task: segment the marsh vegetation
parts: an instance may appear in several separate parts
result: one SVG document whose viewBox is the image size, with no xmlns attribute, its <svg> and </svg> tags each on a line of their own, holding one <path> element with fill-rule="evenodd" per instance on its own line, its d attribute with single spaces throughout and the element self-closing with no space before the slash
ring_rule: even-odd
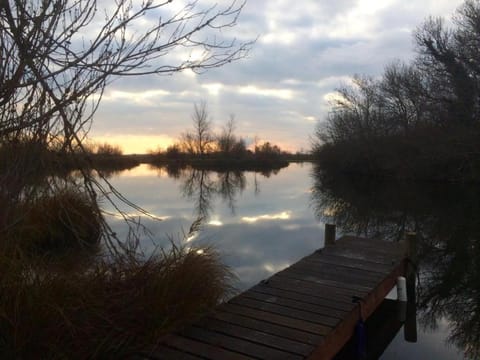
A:
<svg viewBox="0 0 480 360">
<path fill-rule="evenodd" d="M 327 120 L 317 126 L 315 148 L 316 156 L 325 168 L 338 173 L 361 174 L 378 177 L 446 181 L 477 181 L 480 177 L 480 151 L 478 139 L 480 134 L 480 56 L 478 42 L 480 35 L 480 2 L 472 0 L 467 0 L 457 11 L 452 20 L 453 26 L 449 27 L 443 18 L 430 18 L 418 27 L 414 35 L 417 56 L 410 63 L 394 62 L 387 66 L 381 77 L 355 76 L 350 84 L 339 88 Z"/>
</svg>

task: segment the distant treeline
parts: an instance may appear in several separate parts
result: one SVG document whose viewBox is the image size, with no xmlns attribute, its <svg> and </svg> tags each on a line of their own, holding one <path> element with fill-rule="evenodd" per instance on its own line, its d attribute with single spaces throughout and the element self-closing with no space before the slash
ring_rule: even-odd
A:
<svg viewBox="0 0 480 360">
<path fill-rule="evenodd" d="M 117 171 L 132 168 L 140 164 L 142 160 L 135 157 L 122 155 L 121 149 L 117 146 L 108 144 L 88 145 L 83 146 L 72 151 L 64 151 L 61 149 L 54 148 L 44 143 L 30 139 L 24 139 L 0 144 L 0 170 L 4 174 L 13 173 L 21 171 L 23 177 L 34 181 L 43 177 L 54 174 L 64 176 L 74 170 L 82 169 L 88 172 L 92 169 L 96 169 L 106 174 Z M 35 154 L 35 157 L 29 156 L 29 154 Z"/>
<path fill-rule="evenodd" d="M 327 171 L 346 173 L 358 173 L 384 177 L 419 179 L 465 181 L 480 179 L 480 69 L 480 2 L 476 0 L 467 0 L 457 11 L 453 19 L 453 27 L 448 27 L 442 18 L 429 18 L 414 33 L 417 56 L 409 63 L 395 62 L 387 66 L 382 76 L 378 79 L 364 76 L 354 76 L 351 85 L 340 88 L 327 119 L 316 127 L 314 151 L 323 168 Z"/>
<path fill-rule="evenodd" d="M 195 104 L 192 116 L 193 128 L 181 134 L 178 141 L 164 150 L 160 149 L 150 152 L 156 165 L 167 162 L 187 163 L 195 168 L 212 170 L 219 169 L 255 170 L 266 168 L 278 168 L 288 165 L 288 161 L 299 161 L 308 160 L 308 155 L 298 153 L 294 155 L 267 141 L 260 144 L 255 144 L 253 150 L 249 149 L 245 139 L 235 134 L 236 123 L 233 114 L 218 134 L 213 131 L 213 125 L 210 119 L 206 103 L 202 102 L 199 104 Z"/>
<path fill-rule="evenodd" d="M 237 146 L 235 150 L 228 152 L 211 150 L 201 155 L 184 152 L 177 143 L 164 150 L 152 151 L 148 154 L 139 154 L 125 155 L 119 146 L 106 143 L 96 144 L 86 144 L 72 152 L 66 152 L 29 139 L 25 139 L 0 145 L 0 170 L 6 172 L 11 170 L 13 166 L 28 170 L 25 176 L 32 180 L 53 174 L 64 176 L 68 175 L 71 171 L 82 169 L 88 172 L 94 169 L 107 177 L 119 171 L 130 169 L 144 163 L 150 164 L 160 167 L 166 167 L 175 172 L 188 168 L 200 170 L 224 171 L 228 170 L 266 172 L 286 167 L 292 161 L 308 161 L 312 160 L 312 155 L 298 153 L 294 154 L 280 150 L 280 148 L 267 142 L 255 147 L 253 151 L 244 147 Z M 26 154 L 36 154 L 35 160 Z"/>
</svg>

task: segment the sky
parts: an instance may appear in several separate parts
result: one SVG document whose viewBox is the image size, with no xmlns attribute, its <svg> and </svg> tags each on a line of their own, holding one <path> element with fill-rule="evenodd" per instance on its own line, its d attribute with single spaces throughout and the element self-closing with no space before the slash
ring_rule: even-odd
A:
<svg viewBox="0 0 480 360">
<path fill-rule="evenodd" d="M 246 58 L 200 74 L 187 71 L 167 76 L 132 77 L 117 79 L 108 85 L 94 120 L 90 135 L 94 141 L 120 145 L 125 153 L 143 153 L 159 148 L 163 148 L 177 141 L 181 133 L 192 128 L 192 114 L 195 103 L 205 102 L 215 130 L 226 124 L 231 115 L 235 116 L 236 134 L 246 139 L 248 143 L 269 141 L 288 151 L 308 151 L 316 123 L 324 119 L 329 110 L 329 100 L 334 96 L 336 88 L 348 83 L 352 75 L 359 74 L 379 76 L 387 64 L 397 60 L 409 61 L 414 55 L 413 31 L 429 16 L 442 16 L 449 19 L 462 0 L 298 0 L 294 2 L 285 0 L 248 0 L 235 27 L 229 29 L 229 34 L 242 42 L 258 38 Z M 219 6 L 229 4 L 230 0 L 218 0 Z M 179 0 L 174 0 L 169 6 L 178 7 Z M 212 3 L 212 0 L 200 0 L 200 3 Z"/>
</svg>

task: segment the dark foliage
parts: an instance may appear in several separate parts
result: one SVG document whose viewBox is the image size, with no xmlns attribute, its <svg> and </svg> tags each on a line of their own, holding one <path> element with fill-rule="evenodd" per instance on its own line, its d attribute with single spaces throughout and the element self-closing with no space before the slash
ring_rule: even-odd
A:
<svg viewBox="0 0 480 360">
<path fill-rule="evenodd" d="M 380 80 L 358 76 L 353 79 L 353 86 L 339 89 L 338 96 L 326 121 L 317 126 L 314 150 L 322 165 L 334 171 L 369 174 L 380 176 L 440 180 L 478 180 L 480 176 L 480 149 L 477 144 L 480 132 L 480 45 L 480 1 L 468 0 L 457 10 L 453 28 L 447 28 L 443 20 L 431 18 L 418 28 L 415 34 L 418 55 L 411 64 L 394 63 L 388 66 Z"/>
</svg>

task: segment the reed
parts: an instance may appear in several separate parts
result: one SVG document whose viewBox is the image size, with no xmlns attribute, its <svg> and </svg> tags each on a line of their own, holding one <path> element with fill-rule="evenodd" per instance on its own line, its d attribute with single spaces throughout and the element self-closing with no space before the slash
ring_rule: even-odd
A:
<svg viewBox="0 0 480 360">
<path fill-rule="evenodd" d="M 146 259 L 138 257 L 123 257 L 103 259 L 84 271 L 70 273 L 46 271 L 29 259 L 0 255 L 0 347 L 2 358 L 38 358 L 39 353 L 45 358 L 98 358 L 105 359 L 126 357 L 155 345 L 163 335 L 193 320 L 229 296 L 232 275 L 220 260 L 217 252 L 212 249 L 187 249 L 173 246 L 171 250 L 158 253 Z"/>
</svg>

